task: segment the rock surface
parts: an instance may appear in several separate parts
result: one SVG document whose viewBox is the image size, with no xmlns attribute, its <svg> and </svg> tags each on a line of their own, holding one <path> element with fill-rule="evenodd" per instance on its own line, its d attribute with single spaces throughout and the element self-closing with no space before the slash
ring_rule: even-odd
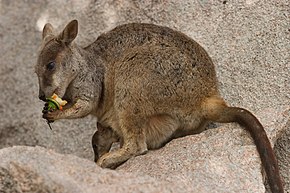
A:
<svg viewBox="0 0 290 193">
<path fill-rule="evenodd" d="M 190 1 L 135 1 L 131 0 L 123 1 L 108 0 L 93 1 L 89 0 L 55 1 L 15 1 L 1 0 L 0 5 L 0 147 L 1 182 L 11 187 L 11 192 L 20 192 L 21 188 L 27 189 L 31 192 L 40 188 L 44 192 L 68 191 L 77 186 L 77 175 L 66 171 L 70 171 L 69 167 L 63 169 L 63 173 L 55 172 L 67 165 L 87 171 L 89 184 L 79 186 L 91 190 L 96 188 L 95 183 L 108 191 L 110 187 L 117 191 L 117 186 L 133 188 L 132 192 L 184 192 L 189 189 L 193 192 L 207 192 L 211 188 L 211 192 L 247 192 L 247 185 L 257 192 L 265 192 L 260 173 L 260 162 L 251 140 L 243 131 L 232 126 L 222 127 L 217 130 L 211 130 L 196 136 L 191 136 L 173 141 L 164 148 L 130 160 L 116 171 L 101 170 L 89 161 L 81 158 L 92 160 L 93 156 L 89 141 L 96 128 L 96 120 L 90 117 L 80 120 L 60 121 L 53 124 L 51 132 L 41 116 L 42 103 L 38 100 L 38 81 L 33 69 L 41 39 L 41 30 L 46 22 L 50 22 L 59 29 L 72 19 L 78 19 L 80 24 L 78 43 L 85 46 L 93 41 L 99 35 L 122 23 L 133 22 L 149 22 L 168 26 L 180 30 L 200 43 L 206 49 L 216 65 L 222 94 L 230 104 L 246 108 L 257 114 L 273 143 L 278 139 L 276 147 L 287 189 L 290 193 L 289 146 L 290 142 L 289 123 L 289 108 L 290 100 L 289 90 L 290 86 L 289 27 L 288 23 L 290 2 L 285 0 L 269 1 L 250 0 L 242 1 L 206 1 L 202 0 Z M 109 178 L 116 175 L 115 184 L 98 182 L 93 179 Z M 57 165 L 57 161 L 50 167 L 45 160 L 45 156 L 52 160 L 62 159 L 61 164 Z M 14 145 L 41 146 L 48 149 L 41 148 L 17 147 L 9 148 Z M 139 188 L 139 182 L 130 183 L 132 178 L 140 180 L 140 191 L 134 188 Z M 80 162 L 95 169 L 81 168 Z M 57 154 L 74 154 L 80 158 Z M 31 181 L 24 181 L 31 174 Z M 128 182 L 121 177 L 128 175 Z M 133 174 L 122 174 L 132 170 Z M 29 155 L 35 155 L 33 162 Z M 52 171 L 46 175 L 45 170 Z M 12 160 L 17 164 L 9 164 Z M 190 165 L 193 161 L 197 165 Z"/>
<path fill-rule="evenodd" d="M 255 192 L 259 193 L 265 192 L 260 164 L 260 159 L 250 137 L 245 131 L 233 124 L 228 124 L 215 129 L 210 129 L 198 135 L 181 138 L 172 141 L 159 150 L 151 151 L 144 155 L 133 158 L 122 165 L 115 171 L 99 168 L 94 162 L 72 155 L 60 154 L 42 147 L 37 147 L 17 146 L 5 148 L 0 150 L 0 192 L 61 192 L 76 193 L 81 192 L 88 193 L 99 192 L 97 193 L 108 192 L 114 193 L 123 192 L 172 192 L 181 193 L 190 192 L 194 193 L 201 192 Z M 266 117 L 271 113 L 272 121 L 265 121 L 268 134 L 279 129 L 278 127 L 288 127 L 286 118 L 289 117 L 289 110 L 282 112 L 272 110 L 268 110 L 266 113 L 258 115 Z M 289 168 L 282 168 L 287 180 L 289 173 Z"/>
<path fill-rule="evenodd" d="M 35 147 L 19 146 L 17 147 L 11 147 L 0 150 L 1 163 L 0 166 L 0 192 L 40 192 L 63 193 L 90 193 L 97 192 L 101 193 L 110 192 L 114 193 L 121 192 L 142 192 L 147 193 L 152 192 L 183 192 L 180 185 L 172 185 L 168 182 L 164 181 L 156 181 L 155 179 L 148 176 L 138 176 L 134 174 L 123 172 L 117 172 L 97 167 L 95 163 L 72 155 L 62 155 L 41 147 Z"/>
</svg>

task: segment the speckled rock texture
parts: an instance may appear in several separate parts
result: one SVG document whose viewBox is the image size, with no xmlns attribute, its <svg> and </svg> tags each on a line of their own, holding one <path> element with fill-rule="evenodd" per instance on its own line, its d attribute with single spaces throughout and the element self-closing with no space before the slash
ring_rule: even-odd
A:
<svg viewBox="0 0 290 193">
<path fill-rule="evenodd" d="M 102 170 L 94 165 L 92 150 L 90 146 L 91 137 L 96 129 L 96 120 L 92 117 L 76 120 L 62 120 L 52 124 L 52 132 L 41 116 L 43 103 L 38 100 L 38 81 L 34 71 L 38 50 L 41 40 L 41 31 L 45 23 L 49 22 L 59 29 L 72 19 L 78 19 L 80 26 L 77 42 L 84 47 L 95 40 L 100 34 L 109 30 L 120 24 L 131 22 L 146 22 L 169 26 L 183 32 L 197 41 L 208 51 L 216 66 L 221 92 L 230 105 L 244 107 L 256 114 L 264 126 L 275 148 L 284 180 L 286 191 L 290 192 L 290 154 L 289 150 L 290 138 L 289 112 L 290 100 L 290 57 L 289 46 L 290 40 L 289 15 L 290 5 L 288 0 L 265 1 L 259 0 L 232 1 L 222 0 L 213 1 L 205 0 L 164 1 L 102 0 L 97 1 L 87 0 L 80 1 L 76 0 L 68 1 L 55 0 L 49 1 L 17 1 L 0 0 L 0 149 L 0 193 L 4 183 L 12 188 L 10 192 L 34 192 L 39 188 L 44 192 L 69 192 L 74 189 L 84 192 L 99 192 L 98 187 L 104 192 L 120 192 L 124 190 L 132 192 L 200 192 L 265 192 L 259 157 L 248 134 L 235 124 L 218 124 L 216 129 L 209 130 L 196 136 L 190 136 L 172 141 L 166 147 L 132 159 L 115 171 Z M 42 146 L 37 148 L 29 147 L 10 147 L 15 145 L 28 146 Z M 83 180 L 78 177 L 77 172 L 82 173 Z M 27 174 L 31 180 L 26 181 Z"/>
<path fill-rule="evenodd" d="M 38 192 L 65 193 L 91 193 L 96 192 L 100 193 L 141 192 L 147 193 L 168 192 L 174 192 L 181 193 L 187 190 L 179 184 L 171 184 L 167 181 L 157 180 L 151 177 L 145 175 L 139 176 L 133 173 L 123 172 L 116 172 L 111 170 L 98 168 L 94 162 L 71 155 L 62 155 L 41 147 L 35 147 L 20 146 L 16 147 L 11 147 L 0 150 L 0 155 L 1 159 L 0 168 L 0 192 L 20 192 L 29 192 L 33 193 Z"/>
</svg>

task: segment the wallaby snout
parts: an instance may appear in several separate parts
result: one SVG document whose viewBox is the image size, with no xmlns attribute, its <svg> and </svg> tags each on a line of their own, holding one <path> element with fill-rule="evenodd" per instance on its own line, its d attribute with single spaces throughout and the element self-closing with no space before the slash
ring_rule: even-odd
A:
<svg viewBox="0 0 290 193">
<path fill-rule="evenodd" d="M 46 97 L 43 91 L 39 90 L 39 99 L 43 101 L 46 101 Z"/>
</svg>

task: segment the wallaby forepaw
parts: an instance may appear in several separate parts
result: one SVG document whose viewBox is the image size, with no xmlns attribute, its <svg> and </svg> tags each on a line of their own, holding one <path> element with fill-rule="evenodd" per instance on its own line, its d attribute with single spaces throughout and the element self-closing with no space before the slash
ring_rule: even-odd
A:
<svg viewBox="0 0 290 193">
<path fill-rule="evenodd" d="M 59 119 L 59 118 L 61 111 L 57 110 L 56 111 L 50 112 L 51 111 L 45 112 L 43 112 L 43 118 L 49 121 L 54 121 L 58 119 Z"/>
</svg>

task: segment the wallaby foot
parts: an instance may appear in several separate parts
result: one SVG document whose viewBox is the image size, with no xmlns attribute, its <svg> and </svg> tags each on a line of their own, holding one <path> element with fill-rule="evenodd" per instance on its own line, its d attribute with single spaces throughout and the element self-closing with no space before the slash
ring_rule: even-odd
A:
<svg viewBox="0 0 290 193">
<path fill-rule="evenodd" d="M 125 162 L 132 157 L 144 154 L 148 151 L 146 147 L 146 150 L 145 148 L 136 152 L 132 152 L 130 148 L 127 148 L 123 147 L 116 151 L 107 153 L 98 159 L 97 164 L 98 165 L 103 168 L 109 168 L 114 169 L 118 167 L 120 165 Z"/>
<path fill-rule="evenodd" d="M 124 142 L 123 146 L 119 149 L 115 151 L 107 153 L 100 157 L 97 162 L 97 165 L 104 168 L 109 168 L 113 169 L 117 167 L 132 157 L 144 154 L 148 151 L 147 146 L 145 139 L 146 138 L 142 135 L 143 136 L 133 136 L 126 140 Z"/>
</svg>

